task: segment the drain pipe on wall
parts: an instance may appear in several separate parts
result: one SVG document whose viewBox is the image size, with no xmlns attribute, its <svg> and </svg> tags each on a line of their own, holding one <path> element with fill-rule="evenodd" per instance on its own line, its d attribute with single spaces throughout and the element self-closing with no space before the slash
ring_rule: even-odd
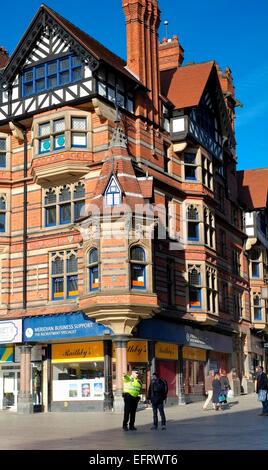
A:
<svg viewBox="0 0 268 470">
<path fill-rule="evenodd" d="M 28 159 L 27 136 L 26 128 L 21 125 L 17 123 L 11 122 L 10 127 L 13 136 L 19 140 L 23 141 L 24 147 L 24 152 L 23 175 L 23 297 L 22 302 L 24 311 L 27 307 L 27 181 Z"/>
</svg>

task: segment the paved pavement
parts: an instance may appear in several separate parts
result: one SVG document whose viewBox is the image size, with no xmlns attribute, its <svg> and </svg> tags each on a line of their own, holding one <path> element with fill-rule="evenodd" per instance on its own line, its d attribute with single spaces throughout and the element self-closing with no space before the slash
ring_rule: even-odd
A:
<svg viewBox="0 0 268 470">
<path fill-rule="evenodd" d="M 268 417 L 257 416 L 261 411 L 261 404 L 257 402 L 255 394 L 235 397 L 226 410 L 216 412 L 212 410 L 202 411 L 202 403 L 195 403 L 182 406 L 174 406 L 166 409 L 167 421 L 167 430 L 150 431 L 152 423 L 152 411 L 150 407 L 138 412 L 136 418 L 137 431 L 124 432 L 121 428 L 122 424 L 122 415 L 115 413 L 99 413 L 95 412 L 81 413 L 64 412 L 60 413 L 35 414 L 26 416 L 11 412 L 4 411 L 0 412 L 0 450 L 57 450 L 61 449 L 76 450 L 111 450 L 122 449 L 137 450 L 208 450 L 212 449 L 221 450 L 230 449 L 268 450 Z"/>
</svg>

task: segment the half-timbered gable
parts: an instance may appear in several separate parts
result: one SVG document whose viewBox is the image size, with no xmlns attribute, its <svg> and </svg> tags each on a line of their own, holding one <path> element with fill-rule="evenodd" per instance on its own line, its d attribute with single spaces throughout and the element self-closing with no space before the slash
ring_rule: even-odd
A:
<svg viewBox="0 0 268 470">
<path fill-rule="evenodd" d="M 43 4 L 10 59 L 6 67 L 2 71 L 0 78 L 0 122 L 5 120 L 21 118 L 55 107 L 67 104 L 75 104 L 88 100 L 95 94 L 113 103 L 117 100 L 118 105 L 133 112 L 134 108 L 134 88 L 139 82 L 127 69 L 123 60 L 109 51 L 102 45 Z M 94 72 L 99 68 L 100 60 L 103 65 L 95 80 Z"/>
</svg>

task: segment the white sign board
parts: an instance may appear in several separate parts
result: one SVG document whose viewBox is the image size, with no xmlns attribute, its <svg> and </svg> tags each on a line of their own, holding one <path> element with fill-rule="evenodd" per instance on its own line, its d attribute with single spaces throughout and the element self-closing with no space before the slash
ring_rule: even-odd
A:
<svg viewBox="0 0 268 470">
<path fill-rule="evenodd" d="M 18 343 L 22 342 L 22 320 L 20 319 L 18 320 L 0 321 L 0 344 L 11 343 Z"/>
<path fill-rule="evenodd" d="M 74 401 L 97 400 L 104 400 L 104 378 L 98 378 L 96 379 L 91 379 L 69 380 L 53 380 L 53 401 Z"/>
</svg>

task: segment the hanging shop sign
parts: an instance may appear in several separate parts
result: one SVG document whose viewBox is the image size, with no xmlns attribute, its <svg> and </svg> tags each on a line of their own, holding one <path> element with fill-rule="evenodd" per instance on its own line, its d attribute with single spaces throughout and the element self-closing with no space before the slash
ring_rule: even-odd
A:
<svg viewBox="0 0 268 470">
<path fill-rule="evenodd" d="M 22 342 L 22 320 L 20 319 L 18 320 L 0 321 L 0 344 L 11 343 L 18 343 Z"/>
<path fill-rule="evenodd" d="M 86 362 L 95 361 L 104 361 L 104 351 L 103 342 L 99 341 L 100 342 L 80 343 L 60 344 L 56 344 L 52 345 L 52 362 L 55 363 Z"/>
<path fill-rule="evenodd" d="M 202 349 L 195 348 L 184 346 L 183 349 L 183 359 L 187 359 L 199 361 L 206 362 L 206 350 Z"/>
<path fill-rule="evenodd" d="M 112 330 L 106 327 L 105 326 L 87 318 L 82 312 L 78 312 L 70 314 L 50 315 L 46 316 L 27 318 L 23 320 L 23 342 L 44 342 L 61 339 L 81 338 L 98 336 L 109 335 L 113 334 Z"/>
<path fill-rule="evenodd" d="M 14 360 L 14 347 L 12 346 L 0 346 L 0 363 L 6 363 L 11 362 L 11 364 Z"/>
<path fill-rule="evenodd" d="M 156 358 L 167 359 L 177 360 L 178 358 L 178 346 L 175 344 L 159 342 L 156 342 L 155 347 L 155 356 Z"/>
</svg>

